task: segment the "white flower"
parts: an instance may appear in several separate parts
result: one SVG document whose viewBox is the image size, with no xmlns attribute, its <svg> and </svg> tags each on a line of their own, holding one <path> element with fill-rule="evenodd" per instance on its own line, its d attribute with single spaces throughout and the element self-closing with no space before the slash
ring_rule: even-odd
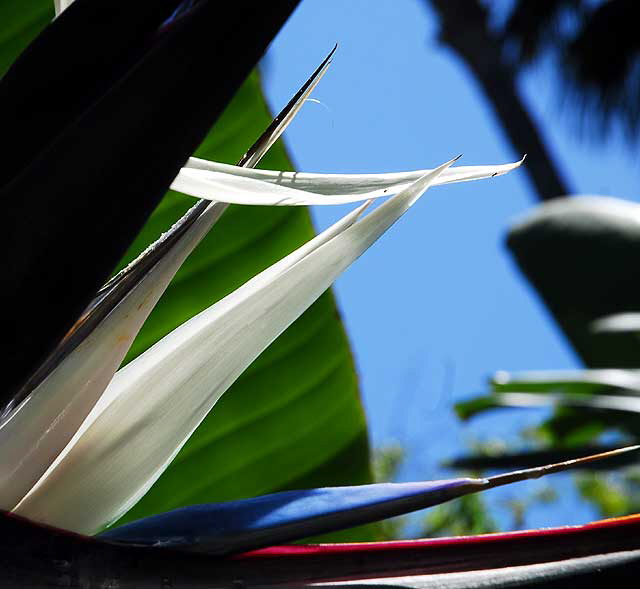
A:
<svg viewBox="0 0 640 589">
<path fill-rule="evenodd" d="M 138 501 L 165 469 L 215 403 L 254 359 L 325 291 L 339 275 L 381 235 L 431 186 L 489 177 L 511 171 L 522 162 L 499 166 L 451 167 L 455 159 L 432 170 L 385 174 L 327 175 L 255 170 L 191 158 L 173 182 L 173 189 L 214 202 L 196 205 L 198 214 L 170 247 L 162 249 L 155 243 L 130 267 L 134 269 L 155 250 L 163 253 L 74 347 L 69 349 L 0 424 L 0 508 L 42 522 L 78 532 L 94 533 L 119 517 Z M 209 308 L 183 324 L 122 369 L 117 370 L 142 325 L 182 263 L 221 216 L 228 203 L 270 205 L 343 204 L 391 195 L 395 195 L 362 219 L 367 203 Z M 287 108 L 259 150 L 244 163 L 254 166 L 285 128 L 329 66 L 329 57 Z M 96 306 L 110 296 L 108 288 L 96 298 Z M 57 2 L 58 13 L 72 2 Z"/>
<path fill-rule="evenodd" d="M 77 532 L 93 533 L 116 519 L 137 502 L 164 470 L 214 404 L 250 363 L 330 286 L 333 281 L 383 233 L 432 185 L 488 177 L 511 170 L 519 165 L 450 168 L 453 160 L 433 170 L 383 175 L 321 175 L 256 171 L 192 159 L 179 175 L 174 185 L 193 172 L 204 172 L 192 186 L 216 200 L 167 255 L 160 261 L 83 343 L 70 354 L 9 417 L 0 427 L 0 444 L 4 450 L 0 473 L 0 506 L 30 518 Z M 403 190 L 361 220 L 366 203 L 324 232 L 170 334 L 115 374 L 142 323 L 184 259 L 219 217 L 224 206 L 219 201 L 232 193 L 234 202 L 281 204 L 284 198 L 299 204 L 319 203 L 325 198 L 344 203 Z"/>
</svg>

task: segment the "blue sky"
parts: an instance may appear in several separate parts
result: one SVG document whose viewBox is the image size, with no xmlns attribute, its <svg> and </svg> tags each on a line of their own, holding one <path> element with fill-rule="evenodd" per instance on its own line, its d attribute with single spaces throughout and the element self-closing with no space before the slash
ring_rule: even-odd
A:
<svg viewBox="0 0 640 589">
<path fill-rule="evenodd" d="M 409 452 L 401 475 L 403 479 L 451 476 L 439 467 L 440 461 L 461 453 L 473 439 L 503 438 L 517 444 L 516 432 L 541 418 L 537 412 L 511 411 L 461 424 L 450 409 L 454 401 L 485 390 L 486 380 L 494 371 L 577 367 L 577 359 L 528 285 L 523 281 L 503 244 L 506 227 L 536 204 L 535 197 L 522 170 L 500 178 L 433 189 L 337 282 L 335 290 L 353 346 L 374 447 L 398 440 Z M 331 69 L 314 94 L 321 104 L 309 103 L 285 136 L 297 170 L 324 172 L 379 172 L 433 167 L 463 152 L 462 165 L 514 162 L 523 155 L 513 153 L 483 96 L 460 62 L 436 41 L 437 23 L 423 0 L 303 0 L 268 52 L 263 64 L 267 95 L 273 109 L 279 109 L 337 41 L 340 45 Z M 570 104 L 564 104 L 550 67 L 541 66 L 521 80 L 525 100 L 541 127 L 574 193 L 605 194 L 631 198 L 638 181 L 637 163 L 624 143 L 614 138 L 605 145 L 580 140 Z M 568 477 L 553 480 L 563 494 L 557 506 L 532 511 L 529 525 L 575 524 L 593 517 L 591 510 L 577 504 Z M 342 208 L 317 208 L 313 212 L 317 228 L 323 228 L 344 212 Z M 519 494 L 517 488 L 491 496 L 494 503 Z"/>
</svg>

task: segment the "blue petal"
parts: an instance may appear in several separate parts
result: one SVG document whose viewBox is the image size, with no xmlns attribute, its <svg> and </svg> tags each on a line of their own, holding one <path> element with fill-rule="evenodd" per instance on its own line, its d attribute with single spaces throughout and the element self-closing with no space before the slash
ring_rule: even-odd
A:
<svg viewBox="0 0 640 589">
<path fill-rule="evenodd" d="M 441 481 L 395 484 L 391 483 L 282 492 L 250 499 L 186 507 L 133 522 L 107 531 L 100 535 L 105 539 L 141 545 L 171 546 L 180 549 L 220 554 L 249 550 L 367 523 L 434 505 L 477 490 L 486 485 L 488 481 L 465 478 Z"/>
</svg>

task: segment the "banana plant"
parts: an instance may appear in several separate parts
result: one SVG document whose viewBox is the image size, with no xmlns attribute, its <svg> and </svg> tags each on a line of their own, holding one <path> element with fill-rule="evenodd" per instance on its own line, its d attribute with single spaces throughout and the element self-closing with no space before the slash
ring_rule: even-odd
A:
<svg viewBox="0 0 640 589">
<path fill-rule="evenodd" d="M 577 353 L 582 357 L 589 368 L 570 370 L 544 370 L 514 373 L 500 371 L 490 380 L 491 393 L 456 404 L 456 409 L 460 418 L 467 419 L 488 410 L 506 407 L 554 407 L 554 415 L 539 429 L 557 448 L 539 452 L 527 452 L 495 457 L 466 457 L 452 462 L 457 465 L 493 468 L 497 463 L 523 466 L 537 464 L 544 458 L 565 459 L 584 451 L 574 446 L 589 444 L 592 451 L 604 451 L 608 446 L 595 443 L 604 432 L 618 432 L 634 441 L 640 437 L 640 373 L 637 368 L 639 355 L 638 336 L 638 275 L 632 262 L 640 234 L 638 230 L 640 207 L 637 203 L 610 197 L 580 196 L 550 202 L 538 207 L 509 230 L 508 243 L 523 272 L 540 294 Z M 613 461 L 601 463 L 598 468 L 621 463 Z"/>
<path fill-rule="evenodd" d="M 577 196 L 552 200 L 529 212 L 508 230 L 507 245 L 524 276 L 535 289 L 581 360 L 590 368 L 635 368 L 639 366 L 635 335 L 621 330 L 605 333 L 592 329 L 592 323 L 606 316 L 639 311 L 640 281 L 635 262 L 640 251 L 640 205 L 634 202 L 608 196 Z"/>
<path fill-rule="evenodd" d="M 380 175 L 316 175 L 251 170 L 286 128 L 329 66 L 331 53 L 236 167 L 189 157 L 296 3 L 282 1 L 252 8 L 237 6 L 222 28 L 218 5 L 212 0 L 157 0 L 124 6 L 97 0 L 56 1 L 57 17 L 25 51 L 0 82 L 0 106 L 10 151 L 0 167 L 0 189 L 9 205 L 3 291 L 5 318 L 13 346 L 7 365 L 0 433 L 1 583 L 7 587 L 84 586 L 150 587 L 361 585 L 422 587 L 529 586 L 569 581 L 574 585 L 632 577 L 640 567 L 639 517 L 579 527 L 449 540 L 297 547 L 276 545 L 430 506 L 464 495 L 560 471 L 596 460 L 636 453 L 636 447 L 486 478 L 309 489 L 183 508 L 118 526 L 111 525 L 144 496 L 228 388 L 256 358 L 433 185 L 492 177 L 515 169 L 521 162 L 496 166 L 453 166 L 458 157 L 432 169 Z M 228 204 L 283 206 L 347 203 L 365 201 L 332 226 L 174 330 L 124 367 L 119 367 L 142 324 L 185 259 L 222 216 Z M 168 231 L 112 279 L 107 276 L 168 187 L 201 199 Z M 373 199 L 390 197 L 371 211 Z"/>
</svg>

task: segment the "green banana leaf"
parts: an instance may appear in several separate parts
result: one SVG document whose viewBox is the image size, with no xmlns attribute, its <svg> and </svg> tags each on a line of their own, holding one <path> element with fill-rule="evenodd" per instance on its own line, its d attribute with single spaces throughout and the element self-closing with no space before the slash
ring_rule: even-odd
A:
<svg viewBox="0 0 640 589">
<path fill-rule="evenodd" d="M 287 489 L 371 482 L 368 437 L 352 355 L 332 294 L 328 291 L 295 323 L 257 359 L 224 396 L 152 489 L 121 521 L 128 521 L 185 505 L 247 497 Z M 126 361 L 131 360 L 185 320 L 198 313 L 312 237 L 314 232 L 307 209 L 295 207 L 231 207 L 183 266 L 153 312 L 135 342 Z M 258 73 L 251 75 L 195 155 L 234 164 L 272 120 L 262 94 Z M 52 0 L 5 0 L 0 6 L 0 73 L 4 72 L 19 53 L 52 17 Z M 170 192 L 162 201 L 122 262 L 123 266 L 173 224 L 195 201 L 190 197 Z M 284 170 L 293 169 L 282 144 L 278 142 L 264 160 L 261 167 Z M 373 527 L 331 536 L 335 539 L 372 539 Z M 303 80 L 291 80 L 292 94 Z M 310 73 L 316 64 L 309 64 Z"/>
<path fill-rule="evenodd" d="M 578 355 L 589 368 L 635 368 L 639 367 L 638 340 L 634 333 L 596 331 L 591 323 L 609 315 L 636 312 L 640 310 L 640 275 L 636 261 L 640 252 L 640 233 L 638 226 L 640 207 L 637 203 L 612 197 L 575 196 L 555 199 L 538 206 L 508 229 L 507 245 L 524 276 L 535 289 L 557 322 Z"/>
<path fill-rule="evenodd" d="M 640 208 L 637 203 L 610 197 L 577 196 L 550 201 L 537 206 L 509 229 L 506 242 L 524 276 L 536 290 L 588 369 L 515 373 L 500 372 L 491 380 L 491 394 L 476 397 L 457 403 L 455 409 L 460 419 L 468 419 L 485 412 L 508 406 L 539 406 L 546 403 L 555 410 L 536 430 L 549 452 L 562 451 L 600 443 L 603 435 L 621 434 L 636 441 L 640 436 L 640 420 L 637 409 L 640 386 L 638 368 L 638 340 L 633 321 L 640 304 L 639 275 L 635 262 L 640 244 L 638 221 Z"/>
</svg>

